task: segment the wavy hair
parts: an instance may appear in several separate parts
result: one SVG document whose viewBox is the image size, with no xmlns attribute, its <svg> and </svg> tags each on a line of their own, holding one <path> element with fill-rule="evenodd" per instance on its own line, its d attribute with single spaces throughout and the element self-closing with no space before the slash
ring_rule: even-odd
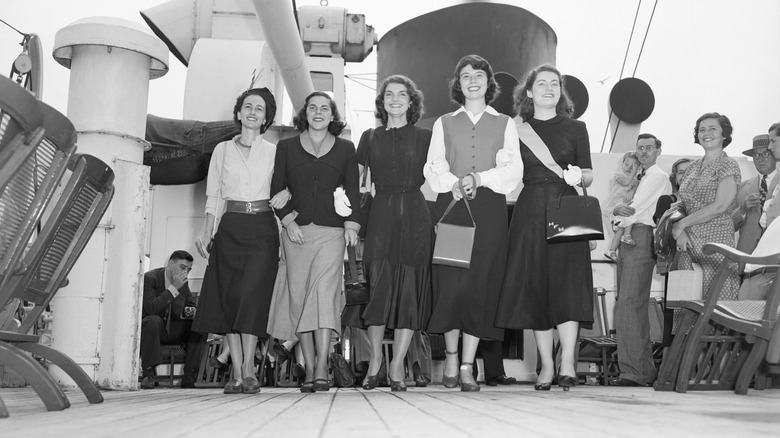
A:
<svg viewBox="0 0 780 438">
<path fill-rule="evenodd" d="M 274 96 L 268 88 L 265 87 L 261 88 L 254 88 L 244 91 L 236 100 L 233 111 L 233 119 L 239 129 L 241 129 L 242 125 L 238 117 L 245 100 L 249 95 L 256 95 L 262 98 L 265 103 L 265 119 L 261 127 L 261 133 L 263 133 L 273 124 L 275 117 L 277 108 Z"/>
<path fill-rule="evenodd" d="M 460 59 L 456 66 L 453 77 L 449 82 L 450 96 L 452 101 L 460 105 L 465 105 L 465 98 L 460 83 L 460 72 L 465 66 L 470 65 L 473 69 L 484 71 L 487 75 L 488 88 L 485 97 L 486 104 L 490 104 L 500 93 L 500 88 L 494 77 L 494 74 L 491 66 L 485 59 L 475 54 L 467 55 Z"/>
<path fill-rule="evenodd" d="M 392 75 L 384 80 L 378 91 L 375 101 L 375 117 L 381 121 L 383 125 L 387 125 L 388 121 L 388 114 L 384 107 L 384 95 L 389 84 L 394 83 L 404 85 L 409 96 L 409 107 L 406 113 L 407 122 L 413 125 L 418 122 L 424 113 L 423 98 L 423 93 L 419 90 L 414 82 L 408 77 L 401 75 Z"/>
<path fill-rule="evenodd" d="M 532 91 L 533 85 L 540 72 L 549 72 L 553 73 L 558 77 L 560 84 L 560 97 L 556 107 L 556 114 L 563 117 L 571 117 L 574 112 L 574 106 L 565 88 L 565 79 L 558 69 L 548 64 L 543 64 L 533 69 L 526 75 L 525 80 L 516 86 L 513 93 L 514 107 L 515 112 L 525 121 L 532 119 L 534 115 L 534 108 L 533 99 L 528 96 L 528 92 Z"/>
<path fill-rule="evenodd" d="M 346 126 L 346 122 L 342 119 L 337 107 L 335 100 L 331 96 L 324 92 L 320 91 L 315 91 L 306 97 L 304 104 L 294 118 L 294 125 L 299 132 L 303 132 L 307 130 L 309 126 L 307 118 L 306 109 L 311 99 L 317 96 L 320 96 L 328 99 L 333 119 L 328 126 L 328 131 L 335 136 L 339 136 Z"/>
<path fill-rule="evenodd" d="M 723 148 L 727 147 L 732 141 L 733 127 L 728 117 L 715 112 L 709 112 L 711 113 L 706 113 L 698 118 L 694 130 L 694 143 L 699 144 L 698 132 L 701 122 L 707 119 L 715 119 L 719 124 L 722 130 L 722 134 L 724 138 L 723 144 Z"/>
</svg>

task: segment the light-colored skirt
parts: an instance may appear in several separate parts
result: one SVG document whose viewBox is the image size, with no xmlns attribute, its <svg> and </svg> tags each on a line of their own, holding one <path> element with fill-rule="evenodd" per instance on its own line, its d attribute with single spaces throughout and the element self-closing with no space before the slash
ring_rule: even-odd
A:
<svg viewBox="0 0 780 438">
<path fill-rule="evenodd" d="M 343 228 L 323 227 L 312 223 L 301 227 L 305 243 L 301 245 L 290 241 L 286 232 L 282 232 L 282 252 L 272 298 L 268 327 L 268 333 L 277 339 L 288 340 L 297 340 L 297 334 L 323 328 L 331 329 L 338 334 L 341 327 L 340 316 L 344 306 L 343 285 L 343 271 L 345 244 Z"/>
</svg>

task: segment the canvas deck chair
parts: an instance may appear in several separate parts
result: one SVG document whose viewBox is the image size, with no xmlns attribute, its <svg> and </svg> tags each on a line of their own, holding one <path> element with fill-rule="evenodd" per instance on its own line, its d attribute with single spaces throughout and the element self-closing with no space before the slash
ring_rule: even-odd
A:
<svg viewBox="0 0 780 438">
<path fill-rule="evenodd" d="M 56 292 L 67 284 L 67 276 L 87 243 L 113 197 L 113 171 L 102 161 L 92 156 L 76 154 L 71 161 L 72 173 L 43 227 L 24 259 L 27 268 L 24 273 L 13 277 L 7 286 L 12 288 L 11 296 L 35 305 L 21 322 L 21 327 L 13 331 L 0 331 L 0 362 L 20 374 L 37 392 L 48 410 L 61 410 L 69 407 L 69 402 L 51 376 L 29 353 L 36 355 L 58 366 L 72 378 L 84 393 L 90 403 L 101 403 L 103 398 L 95 384 L 79 365 L 63 354 L 39 343 L 39 336 L 28 333 Z"/>
<path fill-rule="evenodd" d="M 668 302 L 669 306 L 684 309 L 685 314 L 682 323 L 664 360 L 655 386 L 656 390 L 674 390 L 683 393 L 689 390 L 733 390 L 738 394 L 746 394 L 751 381 L 756 378 L 756 389 L 763 389 L 765 382 L 765 369 L 759 368 L 766 355 L 768 345 L 777 322 L 780 302 L 780 283 L 775 281 L 766 300 L 718 300 L 719 293 L 729 274 L 729 261 L 766 265 L 780 265 L 780 254 L 761 257 L 754 257 L 722 244 L 709 243 L 704 246 L 705 253 L 717 252 L 726 256 L 721 264 L 711 285 L 706 301 L 692 301 Z"/>
</svg>

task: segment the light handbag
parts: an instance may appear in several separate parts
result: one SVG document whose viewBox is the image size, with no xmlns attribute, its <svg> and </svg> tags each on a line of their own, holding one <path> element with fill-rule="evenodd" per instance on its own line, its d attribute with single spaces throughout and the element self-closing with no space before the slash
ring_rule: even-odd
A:
<svg viewBox="0 0 780 438">
<path fill-rule="evenodd" d="M 598 199 L 587 195 L 587 191 L 583 185 L 583 196 L 563 196 L 549 201 L 546 211 L 546 239 L 548 243 L 557 243 L 596 240 L 604 240 L 603 224 L 601 217 L 601 209 Z M 514 118 L 519 137 L 541 162 L 558 176 L 563 178 L 563 169 L 555 161 L 546 145 L 530 125 L 518 116 Z"/>
<path fill-rule="evenodd" d="M 358 266 L 355 247 L 353 246 L 347 246 L 348 262 L 345 272 L 345 305 L 361 305 L 368 304 L 370 297 L 369 285 L 364 276 L 362 279 L 358 270 Z"/>
<path fill-rule="evenodd" d="M 442 216 L 436 226 L 436 236 L 434 249 L 433 253 L 432 264 L 444 265 L 467 269 L 469 268 L 472 254 L 476 226 L 466 195 L 462 199 L 465 204 L 473 226 L 454 225 L 442 222 L 458 201 L 453 199 L 450 203 Z M 463 189 L 461 184 L 461 192 L 464 193 Z"/>
<path fill-rule="evenodd" d="M 701 300 L 703 295 L 702 291 L 703 287 L 703 272 L 701 266 L 696 263 L 692 264 L 693 269 L 672 270 L 668 272 L 668 280 L 666 292 L 666 301 L 686 301 Z"/>
<path fill-rule="evenodd" d="M 601 209 L 598 199 L 587 195 L 587 191 L 583 186 L 583 196 L 563 196 L 549 201 L 546 212 L 546 239 L 548 243 L 561 243 L 604 239 L 603 224 L 601 217 Z"/>
</svg>

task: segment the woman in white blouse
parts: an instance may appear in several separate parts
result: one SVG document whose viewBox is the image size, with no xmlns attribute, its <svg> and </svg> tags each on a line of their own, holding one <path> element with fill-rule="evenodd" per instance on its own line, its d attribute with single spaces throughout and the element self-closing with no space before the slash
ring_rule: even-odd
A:
<svg viewBox="0 0 780 438">
<path fill-rule="evenodd" d="M 263 134 L 273 123 L 276 111 L 275 98 L 266 87 L 246 90 L 237 99 L 233 113 L 234 119 L 241 129 L 240 135 L 217 145 L 210 161 L 207 183 L 206 222 L 201 236 L 196 243 L 198 250 L 208 261 L 193 329 L 200 332 L 224 334 L 227 340 L 233 365 L 233 377 L 224 388 L 225 393 L 256 393 L 260 391 L 260 385 L 254 373 L 254 358 L 258 337 L 265 337 L 270 303 L 278 265 L 279 233 L 271 207 L 279 208 L 287 202 L 287 194 L 282 194 L 269 202 L 276 146 L 263 139 Z"/>
<path fill-rule="evenodd" d="M 443 385 L 450 388 L 460 385 L 462 391 L 478 391 L 479 387 L 472 374 L 475 354 L 480 338 L 503 340 L 503 330 L 495 327 L 494 323 L 508 251 L 508 226 L 506 196 L 516 188 L 522 178 L 522 163 L 519 151 L 519 139 L 512 119 L 489 106 L 499 90 L 489 63 L 478 55 L 467 55 L 459 61 L 450 84 L 451 99 L 462 107 L 441 117 L 434 124 L 424 175 L 432 190 L 437 193 L 436 212 L 438 219 L 453 200 L 460 200 L 464 195 L 459 188 L 461 182 L 466 196 L 476 196 L 469 202 L 476 227 L 470 265 L 468 269 L 434 264 L 432 271 L 433 287 L 432 315 L 428 327 L 429 333 L 444 333 L 446 350 Z M 458 201 L 447 216 L 445 222 L 471 226 L 471 219 L 464 203 Z M 461 362 L 458 361 L 458 340 L 461 333 L 463 338 Z"/>
</svg>

